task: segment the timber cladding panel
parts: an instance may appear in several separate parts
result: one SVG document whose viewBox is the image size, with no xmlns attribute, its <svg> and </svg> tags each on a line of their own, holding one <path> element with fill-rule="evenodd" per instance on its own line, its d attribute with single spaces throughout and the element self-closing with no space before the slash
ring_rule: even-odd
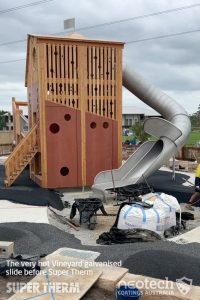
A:
<svg viewBox="0 0 200 300">
<path fill-rule="evenodd" d="M 122 53 L 123 43 L 107 41 L 91 40 L 77 34 L 73 34 L 65 37 L 55 36 L 39 36 L 29 35 L 28 42 L 27 64 L 31 64 L 26 69 L 26 85 L 28 86 L 30 95 L 29 100 L 29 109 L 32 123 L 38 122 L 38 128 L 40 151 L 41 169 L 39 172 L 42 186 L 47 187 L 53 187 L 52 174 L 56 174 L 58 166 L 62 162 L 66 165 L 68 158 L 70 162 L 75 160 L 72 167 L 74 174 L 70 172 L 59 179 L 55 186 L 75 186 L 88 185 L 92 184 L 95 175 L 102 170 L 120 166 L 121 162 L 121 125 L 122 103 Z M 89 138 L 91 118 L 93 116 L 98 124 L 109 122 L 109 129 L 100 131 L 98 125 L 98 132 L 93 131 Z M 59 134 L 52 137 L 52 133 L 49 132 L 49 119 L 52 123 L 59 123 L 59 119 L 62 120 L 60 126 L 61 130 Z M 75 123 L 63 121 L 63 115 L 64 109 L 69 109 L 71 113 L 64 112 L 77 117 Z M 39 87 L 37 97 L 34 97 L 34 90 L 35 86 Z M 101 160 L 95 160 L 100 151 Z M 54 151 L 61 151 L 57 155 L 51 150 L 55 147 Z M 66 148 L 63 154 L 61 144 Z M 70 176 L 70 173 L 74 178 L 74 182 Z M 32 173 L 34 173 L 34 167 L 32 167 Z M 91 153 L 90 146 L 93 147 Z M 66 139 L 68 142 L 68 151 Z"/>
<path fill-rule="evenodd" d="M 78 65 L 78 46 L 76 45 L 64 44 L 64 45 L 52 43 L 46 43 L 46 68 L 47 84 L 46 86 L 47 100 L 63 105 L 68 107 L 79 108 L 79 96 Z"/>
<path fill-rule="evenodd" d="M 74 109 L 56 105 L 50 102 L 46 104 L 46 126 L 47 148 L 47 181 L 48 187 L 62 187 L 69 186 L 73 187 L 81 185 L 81 167 L 80 134 L 80 130 L 76 130 L 80 128 L 80 111 Z"/>
<path fill-rule="evenodd" d="M 47 81 L 46 90 L 47 100 L 52 102 L 79 109 L 80 105 L 80 101 L 85 101 L 86 111 L 113 119 L 117 119 L 117 102 L 121 102 L 121 97 L 117 96 L 117 74 L 120 70 L 117 67 L 117 56 L 120 55 L 121 49 L 119 49 L 107 46 L 85 46 L 87 51 L 86 62 L 85 62 L 84 52 L 79 53 L 79 45 L 64 44 L 64 45 L 53 43 L 46 43 L 46 73 Z M 81 86 L 80 83 L 80 68 L 86 68 L 86 79 L 87 85 Z M 80 89 L 86 89 L 85 93 L 87 99 L 80 99 Z"/>
<path fill-rule="evenodd" d="M 95 114 L 113 119 L 117 119 L 116 108 L 117 103 L 116 86 L 116 80 L 117 64 L 116 66 L 117 49 L 112 47 L 102 47 L 88 46 L 87 49 L 87 111 Z"/>
<path fill-rule="evenodd" d="M 97 173 L 106 169 L 114 169 L 118 167 L 118 147 L 117 149 L 118 138 L 116 134 L 117 130 L 116 125 L 116 121 L 108 119 L 109 118 L 101 117 L 97 116 L 87 112 L 86 117 L 86 164 L 87 168 L 86 173 L 86 179 L 87 185 L 92 185 L 95 177 Z"/>
</svg>

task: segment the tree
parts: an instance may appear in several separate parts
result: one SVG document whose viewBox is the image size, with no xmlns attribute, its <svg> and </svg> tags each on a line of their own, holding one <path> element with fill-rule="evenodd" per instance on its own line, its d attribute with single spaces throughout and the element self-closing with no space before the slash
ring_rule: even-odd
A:
<svg viewBox="0 0 200 300">
<path fill-rule="evenodd" d="M 147 141 L 150 136 L 151 135 L 149 135 L 145 132 L 144 132 L 143 128 L 143 124 L 139 122 L 136 122 L 131 128 L 137 140 L 141 141 L 142 142 Z"/>
<path fill-rule="evenodd" d="M 193 127 L 200 127 L 200 105 L 199 103 L 197 111 L 191 115 L 190 114 L 190 118 L 192 126 Z"/>
</svg>

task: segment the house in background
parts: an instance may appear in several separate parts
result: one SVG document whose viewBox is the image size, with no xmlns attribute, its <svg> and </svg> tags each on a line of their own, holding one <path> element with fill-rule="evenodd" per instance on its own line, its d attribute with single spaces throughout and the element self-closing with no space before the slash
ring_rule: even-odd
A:
<svg viewBox="0 0 200 300">
<path fill-rule="evenodd" d="M 9 113 L 11 112 L 6 112 L 3 116 L 2 114 L 3 126 L 3 127 L 2 131 L 13 131 L 14 126 L 13 125 L 13 114 Z M 28 116 L 26 115 L 22 115 L 24 114 L 20 113 L 20 124 L 21 130 L 23 127 L 23 131 L 28 131 Z"/>
<path fill-rule="evenodd" d="M 134 106 L 123 106 L 122 109 L 122 128 L 128 128 L 132 127 L 135 123 L 140 122 L 144 122 L 145 119 L 151 117 L 160 117 L 160 114 L 154 110 L 150 108 L 149 109 L 136 107 Z"/>
<path fill-rule="evenodd" d="M 1 130 L 6 131 L 12 131 L 13 129 L 13 117 L 10 112 L 6 112 L 6 113 L 2 115 L 3 127 L 3 129 Z"/>
</svg>

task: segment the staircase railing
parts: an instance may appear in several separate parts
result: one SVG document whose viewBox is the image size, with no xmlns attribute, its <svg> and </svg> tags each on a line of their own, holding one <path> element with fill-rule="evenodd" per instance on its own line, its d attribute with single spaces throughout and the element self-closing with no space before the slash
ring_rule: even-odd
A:
<svg viewBox="0 0 200 300">
<path fill-rule="evenodd" d="M 37 142 L 37 124 L 35 124 L 28 133 L 20 142 L 15 148 L 14 150 L 7 159 L 4 164 L 5 168 L 5 184 L 6 186 L 10 186 L 20 174 L 26 166 L 26 165 L 30 163 L 30 162 L 37 152 L 38 151 Z"/>
</svg>

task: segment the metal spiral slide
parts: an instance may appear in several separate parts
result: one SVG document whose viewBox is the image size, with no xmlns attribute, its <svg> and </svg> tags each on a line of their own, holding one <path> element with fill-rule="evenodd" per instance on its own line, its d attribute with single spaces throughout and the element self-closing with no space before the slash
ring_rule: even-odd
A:
<svg viewBox="0 0 200 300">
<path fill-rule="evenodd" d="M 154 136 L 158 139 L 155 141 L 148 141 L 142 144 L 119 169 L 109 170 L 104 171 L 97 174 L 92 187 L 95 192 L 102 192 L 107 189 L 125 186 L 141 182 L 157 170 L 170 158 L 176 153 L 179 148 L 183 146 L 191 130 L 191 125 L 189 117 L 185 109 L 169 96 L 152 85 L 134 71 L 129 69 L 126 65 L 123 68 L 123 85 L 138 98 L 161 114 L 163 118 L 156 117 L 147 119 L 144 124 L 144 131 Z"/>
</svg>

